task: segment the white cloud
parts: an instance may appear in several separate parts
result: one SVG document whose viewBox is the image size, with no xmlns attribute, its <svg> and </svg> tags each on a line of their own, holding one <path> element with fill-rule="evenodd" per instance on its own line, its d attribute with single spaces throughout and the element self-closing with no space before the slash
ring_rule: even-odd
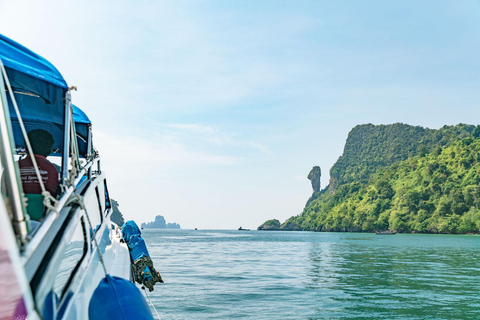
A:
<svg viewBox="0 0 480 320">
<path fill-rule="evenodd" d="M 243 160 L 239 157 L 215 154 L 207 151 L 203 151 L 192 150 L 173 137 L 164 137 L 160 139 L 153 137 L 146 139 L 136 136 L 130 136 L 119 138 L 118 135 L 113 135 L 96 129 L 94 137 L 94 143 L 97 147 L 101 155 L 106 158 L 117 171 L 125 170 L 127 168 L 133 168 L 140 171 L 147 171 L 151 174 L 156 174 L 161 173 L 163 169 L 171 166 L 196 165 L 232 165 L 240 163 Z"/>
</svg>

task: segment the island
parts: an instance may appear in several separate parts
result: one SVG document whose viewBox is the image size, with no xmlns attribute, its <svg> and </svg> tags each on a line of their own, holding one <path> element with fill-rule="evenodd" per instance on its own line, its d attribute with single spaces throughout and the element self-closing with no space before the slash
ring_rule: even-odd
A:
<svg viewBox="0 0 480 320">
<path fill-rule="evenodd" d="M 142 229 L 147 228 L 170 229 L 181 229 L 180 225 L 176 223 L 166 223 L 166 222 L 165 218 L 161 215 L 156 215 L 154 222 L 142 223 L 141 226 Z"/>
<path fill-rule="evenodd" d="M 315 231 L 346 232 L 378 232 L 390 230 L 388 234 L 403 233 L 480 234 L 480 125 L 459 124 L 454 126 L 446 125 L 438 129 L 432 129 L 400 123 L 385 125 L 364 124 L 354 127 L 348 135 L 342 154 L 330 170 L 329 184 L 322 190 L 319 182 L 321 174 L 320 166 L 314 166 L 307 177 L 312 183 L 312 194 L 301 212 L 282 223 L 275 219 L 269 220 L 257 228 L 261 230 Z"/>
<path fill-rule="evenodd" d="M 275 219 L 272 219 L 267 221 L 258 227 L 257 230 L 266 230 L 270 231 L 275 230 L 280 230 L 281 224 L 279 220 Z"/>
</svg>

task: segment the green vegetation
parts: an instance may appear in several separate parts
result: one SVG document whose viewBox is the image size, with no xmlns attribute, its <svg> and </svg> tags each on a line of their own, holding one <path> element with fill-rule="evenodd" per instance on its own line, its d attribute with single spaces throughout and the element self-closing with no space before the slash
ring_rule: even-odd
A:
<svg viewBox="0 0 480 320">
<path fill-rule="evenodd" d="M 272 219 L 267 221 L 266 222 L 257 228 L 257 230 L 280 230 L 280 227 L 281 225 L 278 219 Z"/>
<path fill-rule="evenodd" d="M 427 129 L 400 124 L 380 126 L 367 125 L 355 127 L 349 135 L 343 155 L 331 169 L 331 186 L 313 194 L 302 213 L 285 221 L 280 228 L 286 230 L 342 231 L 369 232 L 380 230 L 396 230 L 400 232 L 441 233 L 478 233 L 480 229 L 480 126 L 469 126 L 461 124 L 456 126 L 446 126 L 438 130 Z"/>
<path fill-rule="evenodd" d="M 376 125 L 368 124 L 355 126 L 349 134 L 345 146 L 343 155 L 337 161 L 330 170 L 330 190 L 335 190 L 341 185 L 354 182 L 366 184 L 379 167 L 385 167 L 400 162 L 417 155 L 424 155 L 431 152 L 436 148 L 446 147 L 454 141 L 471 136 L 476 126 L 460 124 L 456 126 L 445 126 L 438 130 L 431 129 L 399 123 L 389 125 Z"/>
<path fill-rule="evenodd" d="M 111 200 L 112 208 L 113 212 L 111 216 L 111 221 L 115 223 L 119 226 L 123 226 L 124 222 L 124 218 L 123 215 L 119 209 L 119 205 L 117 201 L 113 199 L 109 199 Z"/>
</svg>

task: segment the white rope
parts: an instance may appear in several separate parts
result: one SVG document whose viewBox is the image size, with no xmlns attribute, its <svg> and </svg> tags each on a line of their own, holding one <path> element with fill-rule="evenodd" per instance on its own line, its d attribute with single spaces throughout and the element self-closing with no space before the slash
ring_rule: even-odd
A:
<svg viewBox="0 0 480 320">
<path fill-rule="evenodd" d="M 143 289 L 148 301 L 155 312 L 157 316 L 158 320 L 162 320 L 161 319 L 158 312 L 150 299 L 150 298 L 147 293 L 145 286 L 142 286 L 142 290 Z"/>
<path fill-rule="evenodd" d="M 36 160 L 22 119 L 12 88 L 7 75 L 6 70 L 3 64 L 0 59 L 0 66 L 12 101 L 19 123 L 26 146 L 34 167 L 34 169 L 42 191 L 41 193 L 44 197 L 44 206 L 49 209 L 56 211 L 55 205 L 57 201 L 45 188 L 38 165 Z"/>
</svg>

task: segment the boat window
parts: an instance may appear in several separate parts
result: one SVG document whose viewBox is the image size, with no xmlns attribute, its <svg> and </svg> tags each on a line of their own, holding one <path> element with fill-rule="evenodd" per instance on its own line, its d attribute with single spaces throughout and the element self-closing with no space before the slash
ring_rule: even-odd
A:
<svg viewBox="0 0 480 320">
<path fill-rule="evenodd" d="M 102 213 L 105 212 L 105 192 L 103 183 L 99 183 L 96 188 L 97 196 L 99 203 L 100 210 Z"/>
<path fill-rule="evenodd" d="M 104 199 L 101 192 L 100 193 L 99 188 L 98 185 L 95 189 L 97 197 L 99 209 L 101 213 L 102 219 L 103 222 L 103 214 L 102 214 L 104 210 Z"/>
<path fill-rule="evenodd" d="M 105 203 L 106 209 L 111 209 L 112 207 L 110 199 L 108 190 L 107 183 L 106 179 L 104 180 L 105 196 Z"/>
<path fill-rule="evenodd" d="M 91 222 L 93 228 L 94 233 L 99 227 L 103 219 L 101 212 L 97 194 L 95 194 L 87 192 L 87 196 L 85 198 L 85 204 L 86 210 Z M 97 190 L 95 187 L 95 191 L 97 192 Z"/>
<path fill-rule="evenodd" d="M 83 216 L 76 227 L 72 237 L 67 245 L 63 255 L 63 259 L 59 263 L 59 269 L 55 278 L 53 289 L 60 301 L 67 288 L 67 284 L 70 282 L 74 275 L 78 265 L 80 264 L 87 250 L 87 246 L 86 231 Z"/>
</svg>

